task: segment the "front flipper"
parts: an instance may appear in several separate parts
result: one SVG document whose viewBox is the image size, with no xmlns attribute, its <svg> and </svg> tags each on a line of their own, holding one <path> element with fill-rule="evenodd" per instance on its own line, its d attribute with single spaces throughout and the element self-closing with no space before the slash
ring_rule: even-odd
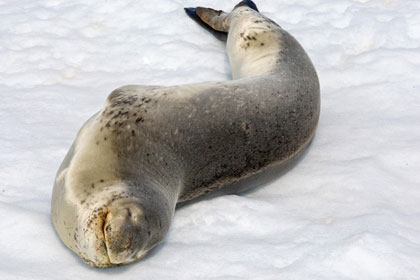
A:
<svg viewBox="0 0 420 280">
<path fill-rule="evenodd" d="M 211 10 L 217 13 L 218 11 L 213 10 L 208 8 L 196 7 L 198 8 L 184 8 L 188 16 L 196 22 L 202 27 L 204 28 L 214 35 L 218 40 L 222 41 L 226 41 L 228 32 L 227 31 L 222 31 L 214 28 L 214 25 L 210 25 L 211 23 L 210 21 L 206 21 L 209 20 L 210 19 L 209 15 L 210 11 L 206 13 L 206 9 Z M 212 12 L 213 16 L 214 15 L 216 14 Z M 205 21 L 202 19 L 207 19 Z"/>
</svg>

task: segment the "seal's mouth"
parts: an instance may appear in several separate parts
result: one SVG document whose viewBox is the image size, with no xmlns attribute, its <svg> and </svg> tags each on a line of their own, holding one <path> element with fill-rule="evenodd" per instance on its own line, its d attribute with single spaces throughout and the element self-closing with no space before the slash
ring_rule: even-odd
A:
<svg viewBox="0 0 420 280">
<path fill-rule="evenodd" d="M 107 210 L 104 214 L 102 221 L 102 226 L 100 228 L 102 234 L 103 240 L 103 245 L 105 249 L 107 259 L 109 264 L 112 264 L 110 260 L 109 255 L 108 247 L 106 242 L 105 229 L 107 222 L 108 212 Z"/>
<path fill-rule="evenodd" d="M 102 206 L 92 211 L 85 221 L 85 225 L 79 229 L 79 233 L 75 235 L 75 239 L 77 237 L 77 246 L 80 251 L 78 252 L 84 261 L 91 266 L 96 267 L 107 267 L 114 266 L 110 261 L 108 254 L 108 247 L 105 239 L 105 235 L 104 231 L 106 224 L 106 218 L 109 212 L 106 207 Z"/>
</svg>

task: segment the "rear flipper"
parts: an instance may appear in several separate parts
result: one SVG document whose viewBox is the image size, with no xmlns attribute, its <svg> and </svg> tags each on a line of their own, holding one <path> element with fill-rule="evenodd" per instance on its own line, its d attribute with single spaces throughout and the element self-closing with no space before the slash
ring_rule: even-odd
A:
<svg viewBox="0 0 420 280">
<path fill-rule="evenodd" d="M 215 10 L 210 8 L 198 7 L 196 8 L 185 8 L 186 13 L 195 21 L 201 26 L 207 30 L 211 33 L 218 39 L 222 41 L 226 41 L 230 25 L 230 14 L 220 10 Z M 254 10 L 258 11 L 257 7 L 253 1 L 249 0 L 244 0 L 237 4 L 233 9 L 243 6 L 247 6 Z"/>
<path fill-rule="evenodd" d="M 242 6 L 247 6 L 252 9 L 258 12 L 259 12 L 259 11 L 256 5 L 253 1 L 249 0 L 243 0 L 234 7 L 235 8 Z"/>
<path fill-rule="evenodd" d="M 202 19 L 198 14 L 205 14 L 205 9 L 211 10 L 213 9 L 211 9 L 199 7 L 197 8 L 184 8 L 188 16 L 196 22 L 202 27 L 207 30 L 215 36 L 218 40 L 222 41 L 226 41 L 228 32 L 226 31 L 220 31 L 215 29 L 207 23 L 204 21 Z M 218 12 L 214 10 L 213 10 L 213 11 Z"/>
</svg>

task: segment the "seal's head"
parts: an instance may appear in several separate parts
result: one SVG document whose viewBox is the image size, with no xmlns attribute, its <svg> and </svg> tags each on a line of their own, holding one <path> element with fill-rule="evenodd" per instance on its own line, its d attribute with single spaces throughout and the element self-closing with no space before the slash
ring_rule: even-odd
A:
<svg viewBox="0 0 420 280">
<path fill-rule="evenodd" d="M 107 255 L 111 264 L 122 264 L 131 262 L 142 257 L 150 248 L 150 242 L 152 230 L 147 219 L 143 209 L 136 203 L 127 199 L 123 199 L 111 204 L 105 217 L 103 225 L 103 232 Z"/>
<path fill-rule="evenodd" d="M 77 253 L 89 264 L 96 267 L 106 267 L 127 264 L 142 258 L 149 251 L 163 240 L 169 227 L 169 222 L 173 213 L 173 209 L 168 208 L 168 203 L 162 200 L 161 193 L 143 189 L 143 196 L 140 196 L 127 186 L 121 187 L 110 186 L 95 196 L 89 209 L 94 210 L 81 209 L 82 216 L 78 218 L 79 226 L 75 236 L 77 244 Z M 97 199 L 101 197 L 105 199 Z"/>
</svg>

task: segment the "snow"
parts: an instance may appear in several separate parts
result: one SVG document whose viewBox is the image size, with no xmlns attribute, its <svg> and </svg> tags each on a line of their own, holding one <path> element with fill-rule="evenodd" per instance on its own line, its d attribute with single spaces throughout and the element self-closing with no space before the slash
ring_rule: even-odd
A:
<svg viewBox="0 0 420 280">
<path fill-rule="evenodd" d="M 178 209 L 166 241 L 142 261 L 123 267 L 108 269 L 95 269 L 86 265 L 61 243 L 54 231 L 50 217 L 50 199 L 55 173 L 81 125 L 101 107 L 110 91 L 124 84 L 152 84 L 169 85 L 230 79 L 230 71 L 223 45 L 185 15 L 182 7 L 206 6 L 229 11 L 236 2 L 217 0 L 96 1 L 34 0 L 1 0 L 0 8 L 0 279 L 323 279 L 420 279 L 420 2 L 416 0 L 357 0 L 256 1 L 260 11 L 274 20 L 298 39 L 311 57 L 320 77 L 322 100 L 321 118 L 315 139 L 303 158 L 291 169 L 256 190 L 240 195 L 226 195 L 200 201 Z"/>
</svg>

